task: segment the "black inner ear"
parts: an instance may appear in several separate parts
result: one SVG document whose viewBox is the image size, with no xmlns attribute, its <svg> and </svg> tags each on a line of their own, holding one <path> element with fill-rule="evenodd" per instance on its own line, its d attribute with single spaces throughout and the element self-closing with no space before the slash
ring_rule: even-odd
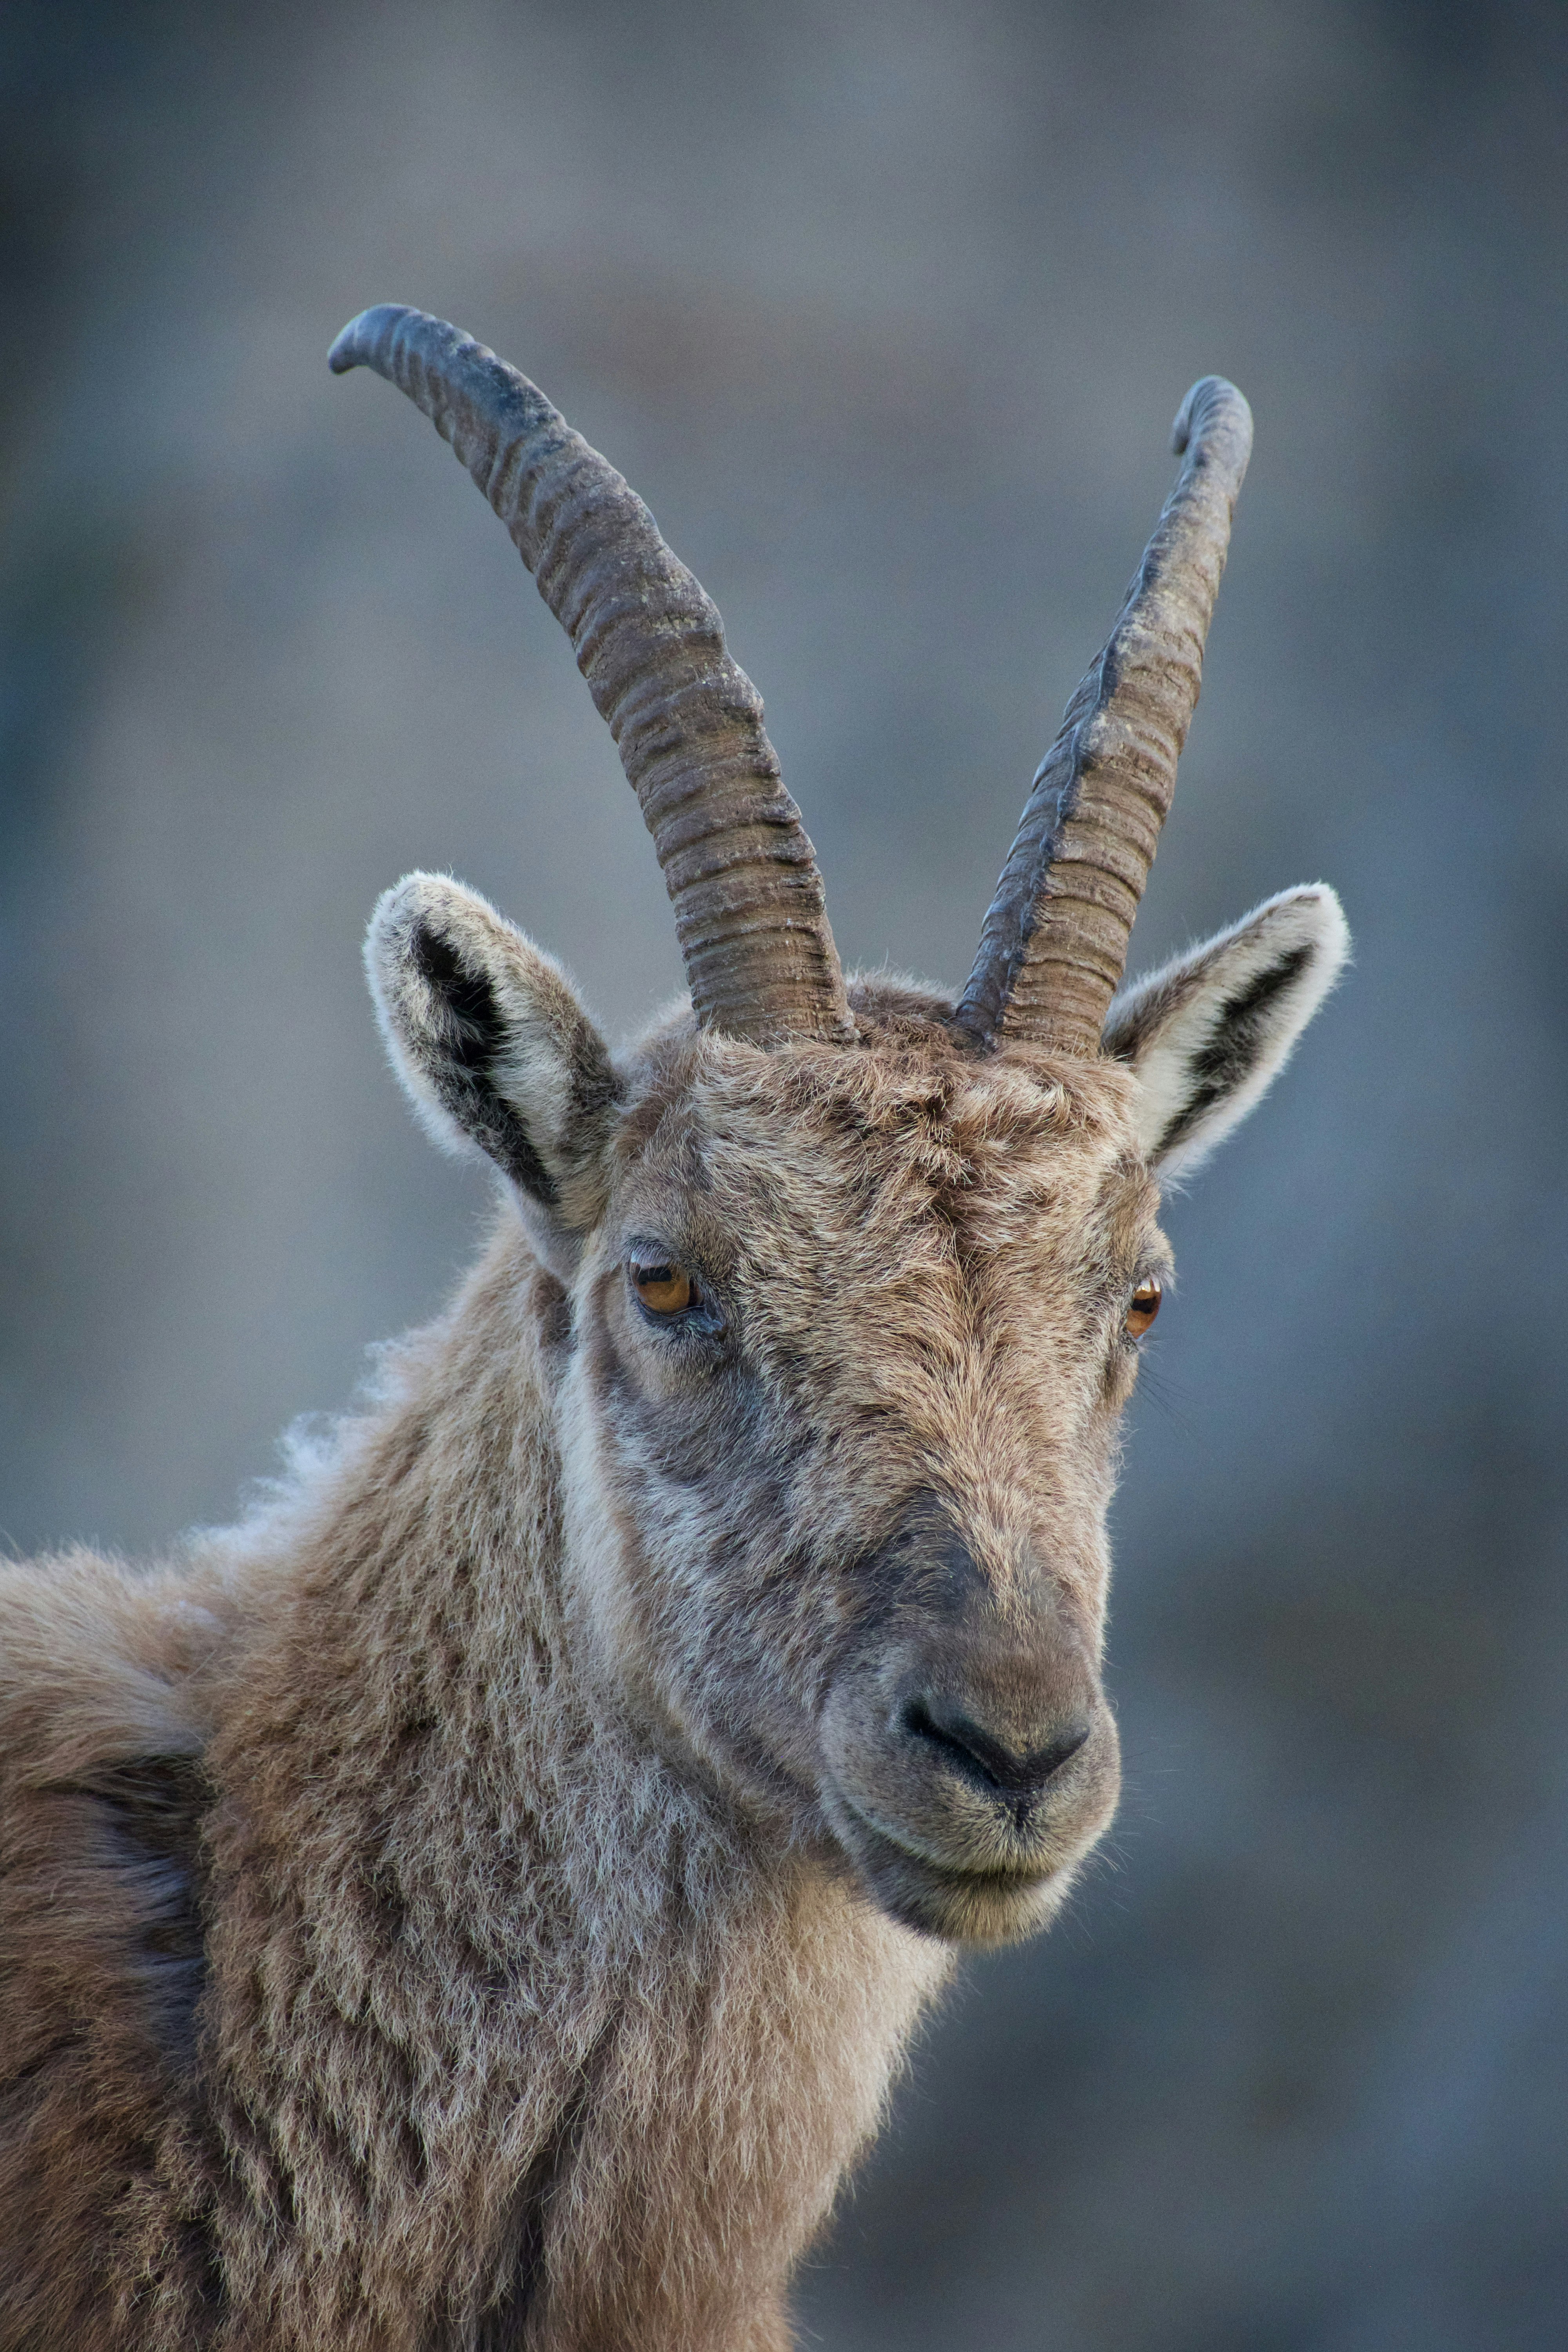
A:
<svg viewBox="0 0 1568 2352">
<path fill-rule="evenodd" d="M 504 1024 L 488 978 L 466 971 L 447 938 L 422 925 L 414 933 L 411 955 L 421 976 L 440 997 L 453 1022 L 451 1041 L 443 1041 L 454 1060 L 464 1069 L 487 1072 L 505 1041 Z"/>
<path fill-rule="evenodd" d="M 494 1084 L 493 1066 L 510 1041 L 507 1022 L 489 977 L 463 965 L 450 941 L 435 929 L 420 923 L 414 931 L 410 950 L 415 966 L 439 1001 L 447 1015 L 427 1062 L 427 1071 L 445 1108 L 512 1180 L 547 1207 L 556 1207 L 559 1191 L 515 1108 Z"/>
<path fill-rule="evenodd" d="M 1237 994 L 1226 1002 L 1210 1039 L 1193 1057 L 1188 1069 L 1193 1090 L 1162 1136 L 1154 1156 L 1159 1159 L 1186 1139 L 1212 1108 L 1233 1094 L 1250 1076 L 1267 1042 L 1269 1012 L 1278 999 L 1296 982 L 1312 959 L 1313 949 L 1300 944 L 1254 976 Z"/>
</svg>

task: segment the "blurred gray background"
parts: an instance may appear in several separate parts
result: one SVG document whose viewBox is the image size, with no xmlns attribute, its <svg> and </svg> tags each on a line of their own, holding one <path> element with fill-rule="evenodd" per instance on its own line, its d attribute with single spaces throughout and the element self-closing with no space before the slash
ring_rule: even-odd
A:
<svg viewBox="0 0 1568 2352">
<path fill-rule="evenodd" d="M 677 985 L 679 963 L 650 845 L 567 650 L 495 521 L 423 421 L 385 385 L 326 373 L 330 337 L 365 303 L 400 298 L 450 316 L 522 364 L 632 478 L 721 605 L 820 851 L 844 955 L 962 981 L 1033 764 L 1109 621 L 1169 480 L 1168 420 L 1196 373 L 1228 373 L 1253 399 L 1258 436 L 1181 788 L 1133 950 L 1142 966 L 1283 885 L 1326 876 L 1346 898 L 1359 961 L 1275 1097 L 1168 1216 L 1183 1269 L 1137 1409 L 1121 1503 L 1112 1664 L 1129 1786 L 1113 1846 L 1048 1939 L 969 1968 L 799 2298 L 807 2339 L 841 2352 L 968 2347 L 1055 2352 L 1542 2352 L 1568 2342 L 1568 1586 L 1563 1556 L 1564 656 L 1568 16 L 1545 5 L 826 0 L 320 0 L 314 8 L 12 3 L 0 11 L 5 554 L 0 571 L 0 1540 L 23 1550 L 73 1536 L 137 1550 L 230 1510 L 291 1416 L 348 1397 L 370 1340 L 432 1312 L 469 1251 L 483 1185 L 429 1151 L 384 1069 L 358 969 L 358 934 L 379 889 L 416 864 L 457 870 L 563 955 L 613 1029 Z"/>
</svg>

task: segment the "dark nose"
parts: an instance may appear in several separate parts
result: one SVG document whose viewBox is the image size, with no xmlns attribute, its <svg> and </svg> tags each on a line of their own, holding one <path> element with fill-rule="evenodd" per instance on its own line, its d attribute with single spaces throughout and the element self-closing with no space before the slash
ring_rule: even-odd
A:
<svg viewBox="0 0 1568 2352">
<path fill-rule="evenodd" d="M 1037 1745 L 1023 1751 L 1005 1736 L 999 1726 L 988 1726 L 957 1701 L 929 1694 L 910 1698 L 901 1713 L 903 1731 L 940 1751 L 948 1768 L 1023 1809 L 1036 1801 L 1054 1776 L 1082 1748 L 1090 1735 L 1091 1724 L 1087 1716 L 1076 1712 Z"/>
</svg>

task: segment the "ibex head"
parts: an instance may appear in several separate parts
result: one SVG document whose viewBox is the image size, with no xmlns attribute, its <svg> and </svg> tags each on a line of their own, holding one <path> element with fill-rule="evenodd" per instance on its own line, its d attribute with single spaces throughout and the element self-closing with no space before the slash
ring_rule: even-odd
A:
<svg viewBox="0 0 1568 2352">
<path fill-rule="evenodd" d="M 1263 1093 L 1341 968 L 1347 940 L 1337 899 L 1322 886 L 1290 891 L 1119 997 L 1128 937 L 1171 794 L 1252 430 L 1241 395 L 1213 377 L 1193 388 L 1175 424 L 1183 467 L 1116 624 L 1037 777 L 962 997 L 842 977 L 813 852 L 714 608 L 627 486 L 526 379 L 444 322 L 390 305 L 353 321 L 332 351 L 335 371 L 367 363 L 415 398 L 489 497 L 572 643 L 645 812 L 675 907 L 692 1008 L 613 1059 L 556 964 L 455 882 L 416 875 L 383 899 L 369 935 L 369 971 L 395 1064 L 437 1135 L 489 1156 L 552 1280 L 554 1412 L 566 1482 L 568 1597 L 601 1685 L 686 1772 L 710 1775 L 848 1867 L 897 1918 L 948 1939 L 1001 1942 L 1045 1920 L 1114 1808 L 1119 1751 L 1100 1675 L 1117 1428 L 1170 1261 L 1156 1219 L 1158 1177 L 1197 1161 Z"/>
</svg>

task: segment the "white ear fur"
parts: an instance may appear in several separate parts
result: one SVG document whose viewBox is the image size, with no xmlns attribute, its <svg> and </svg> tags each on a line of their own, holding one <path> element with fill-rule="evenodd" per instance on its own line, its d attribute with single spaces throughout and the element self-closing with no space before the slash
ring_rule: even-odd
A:
<svg viewBox="0 0 1568 2352">
<path fill-rule="evenodd" d="M 1109 1010 L 1104 1036 L 1105 1053 L 1132 1065 L 1141 1081 L 1139 1141 L 1148 1161 L 1166 1176 L 1184 1175 L 1195 1168 L 1254 1107 L 1287 1062 L 1302 1031 L 1339 977 L 1350 950 L 1349 933 L 1338 897 L 1319 883 L 1282 892 L 1226 929 L 1121 992 Z"/>
<path fill-rule="evenodd" d="M 595 1223 L 604 1200 L 603 1151 L 618 1088 L 607 1052 L 560 966 L 474 892 L 447 877 L 416 873 L 384 894 L 374 910 L 364 948 L 367 976 L 390 1057 L 426 1129 L 447 1150 L 483 1152 L 510 1180 L 530 1214 L 531 1228 L 580 1234 Z"/>
</svg>

